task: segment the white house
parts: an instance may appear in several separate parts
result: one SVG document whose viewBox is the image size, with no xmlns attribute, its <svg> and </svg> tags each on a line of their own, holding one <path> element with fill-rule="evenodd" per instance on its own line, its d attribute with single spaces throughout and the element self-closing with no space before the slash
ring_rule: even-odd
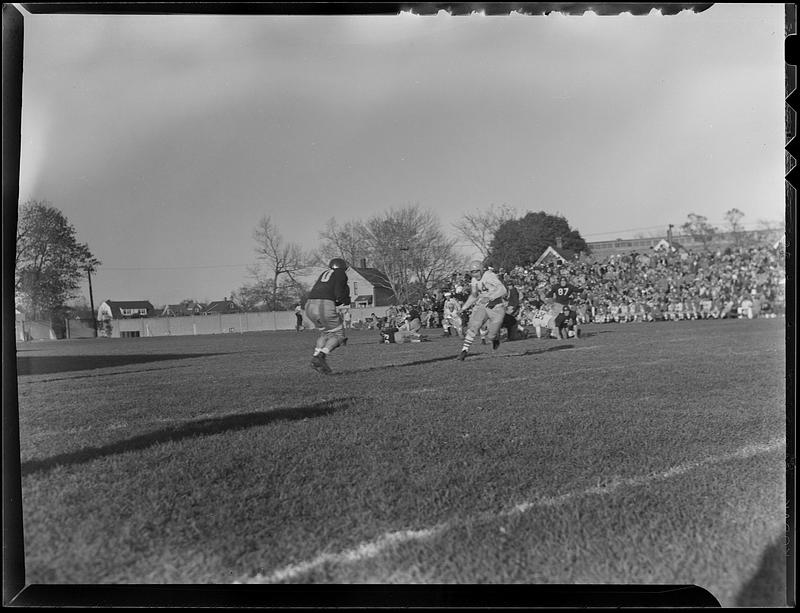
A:
<svg viewBox="0 0 800 613">
<path fill-rule="evenodd" d="M 106 300 L 99 306 L 97 317 L 98 321 L 104 321 L 112 319 L 121 319 L 145 317 L 149 317 L 154 315 L 155 310 L 152 304 L 148 301 L 141 300 L 137 301 L 116 301 Z"/>
<path fill-rule="evenodd" d="M 396 304 L 396 298 L 388 278 L 384 273 L 377 269 L 364 267 L 348 267 L 347 274 L 352 306 L 358 308 L 365 308 L 385 306 Z"/>
</svg>

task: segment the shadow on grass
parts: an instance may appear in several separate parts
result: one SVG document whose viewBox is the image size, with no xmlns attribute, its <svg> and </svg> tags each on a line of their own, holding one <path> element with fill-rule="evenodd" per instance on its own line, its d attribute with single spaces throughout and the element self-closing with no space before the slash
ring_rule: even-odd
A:
<svg viewBox="0 0 800 613">
<path fill-rule="evenodd" d="M 115 367 L 135 364 L 139 364 L 160 361 L 186 359 L 191 358 L 208 357 L 219 354 L 153 354 L 70 356 L 17 356 L 17 376 L 47 374 Z"/>
<path fill-rule="evenodd" d="M 751 579 L 744 586 L 736 598 L 735 607 L 787 607 L 787 557 L 785 551 L 785 535 L 780 535 L 767 546 L 762 555 L 758 569 Z"/>
<path fill-rule="evenodd" d="M 388 364 L 359 369 L 354 369 L 332 373 L 335 375 L 346 375 L 350 374 L 377 371 L 392 368 L 422 365 L 447 361 L 457 360 L 457 355 L 449 355 L 447 356 L 431 358 L 407 362 L 392 364 Z M 542 354 L 550 352 L 574 348 L 574 345 L 557 345 L 546 348 L 530 350 L 519 353 L 498 353 L 498 355 L 493 355 L 487 351 L 468 355 L 466 360 L 520 357 Z"/>
<path fill-rule="evenodd" d="M 127 452 L 141 450 L 160 443 L 178 441 L 189 438 L 257 427 L 281 420 L 300 420 L 328 415 L 349 408 L 354 398 L 344 398 L 325 401 L 306 406 L 280 408 L 266 411 L 238 414 L 200 420 L 141 435 L 125 440 L 98 447 L 90 447 L 40 460 L 27 461 L 21 464 L 21 475 L 26 476 L 37 472 L 46 471 L 59 466 L 81 464 L 105 457 Z"/>
</svg>

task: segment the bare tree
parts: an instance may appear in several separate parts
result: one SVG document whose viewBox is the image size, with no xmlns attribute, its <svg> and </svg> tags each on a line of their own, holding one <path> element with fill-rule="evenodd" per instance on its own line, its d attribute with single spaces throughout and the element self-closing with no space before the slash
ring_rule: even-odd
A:
<svg viewBox="0 0 800 613">
<path fill-rule="evenodd" d="M 365 246 L 364 223 L 357 221 L 349 221 L 342 224 L 338 223 L 335 218 L 330 218 L 326 224 L 325 228 L 319 232 L 321 243 L 316 259 L 321 266 L 326 266 L 331 259 L 337 257 L 344 258 L 351 266 L 357 266 L 359 261 L 368 256 Z"/>
<path fill-rule="evenodd" d="M 415 204 L 374 216 L 364 224 L 363 241 L 370 260 L 387 275 L 389 287 L 402 304 L 414 298 L 409 291 L 412 286 L 421 287 L 423 291 L 432 289 L 433 284 L 448 276 L 454 270 L 463 264 L 463 259 L 456 252 L 454 239 L 448 239 L 442 231 L 440 221 L 433 212 L 423 210 Z"/>
<path fill-rule="evenodd" d="M 717 234 L 717 229 L 707 222 L 707 217 L 691 213 L 688 216 L 688 221 L 681 225 L 682 231 L 691 236 L 693 240 L 701 243 L 706 251 L 710 250 L 709 246 L 713 241 Z"/>
<path fill-rule="evenodd" d="M 253 237 L 257 245 L 255 250 L 259 259 L 265 267 L 264 271 L 257 265 L 249 269 L 250 274 L 256 279 L 256 287 L 269 288 L 269 295 L 273 311 L 278 310 L 278 305 L 287 289 L 303 287 L 301 283 L 296 279 L 296 275 L 301 275 L 307 271 L 313 256 L 302 249 L 298 244 L 285 241 L 278 229 L 269 216 L 264 216 L 259 222 L 254 230 Z"/>
<path fill-rule="evenodd" d="M 498 228 L 505 222 L 517 218 L 518 214 L 514 208 L 503 205 L 496 207 L 493 203 L 487 211 L 479 211 L 463 214 L 459 221 L 452 224 L 460 236 L 472 244 L 480 253 L 483 259 L 487 258 L 491 252 L 490 245 Z"/>
<path fill-rule="evenodd" d="M 744 226 L 741 221 L 745 214 L 737 208 L 733 208 L 725 213 L 725 221 L 727 222 L 728 228 L 736 246 L 738 247 L 742 242 Z"/>
</svg>

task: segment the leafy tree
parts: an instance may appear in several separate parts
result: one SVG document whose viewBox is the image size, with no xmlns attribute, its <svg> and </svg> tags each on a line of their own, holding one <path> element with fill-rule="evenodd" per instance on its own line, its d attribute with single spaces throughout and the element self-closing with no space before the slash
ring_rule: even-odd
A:
<svg viewBox="0 0 800 613">
<path fill-rule="evenodd" d="M 556 247 L 557 239 L 562 240 L 562 248 L 577 251 L 588 252 L 588 247 L 578 231 L 571 228 L 564 217 L 541 212 L 528 212 L 523 218 L 504 221 L 498 228 L 490 245 L 490 251 L 487 263 L 493 266 L 510 269 L 517 265 L 526 265 L 534 263 L 546 250 L 550 246 Z"/>
<path fill-rule="evenodd" d="M 72 318 L 85 319 L 92 319 L 93 315 L 93 312 L 88 300 L 85 296 L 80 296 L 80 298 L 76 300 L 71 304 L 65 307 L 65 312 L 69 314 Z"/>
<path fill-rule="evenodd" d="M 501 205 L 496 208 L 494 204 L 486 211 L 478 211 L 464 214 L 453 226 L 460 236 L 473 245 L 478 251 L 483 259 L 488 258 L 492 241 L 499 227 L 504 223 L 517 217 L 516 211 L 506 205 Z"/>
<path fill-rule="evenodd" d="M 47 201 L 30 200 L 21 207 L 17 231 L 16 246 L 15 291 L 19 302 L 32 318 L 43 317 L 54 317 L 61 306 L 74 297 L 86 272 L 94 272 L 101 263 L 90 251 L 88 245 L 77 241 L 75 228 L 71 225 L 64 214 Z"/>
<path fill-rule="evenodd" d="M 716 227 L 709 224 L 705 216 L 690 213 L 688 216 L 688 221 L 681 225 L 682 231 L 697 242 L 701 243 L 705 251 L 710 251 L 710 246 L 716 237 L 718 232 Z"/>
</svg>

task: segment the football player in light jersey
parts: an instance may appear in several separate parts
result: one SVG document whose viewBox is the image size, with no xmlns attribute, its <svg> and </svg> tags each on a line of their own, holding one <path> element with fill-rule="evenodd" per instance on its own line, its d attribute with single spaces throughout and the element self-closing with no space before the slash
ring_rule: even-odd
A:
<svg viewBox="0 0 800 613">
<path fill-rule="evenodd" d="M 498 334 L 505 315 L 507 289 L 496 274 L 489 270 L 485 270 L 481 262 L 473 261 L 470 265 L 470 273 L 472 277 L 470 294 L 461 309 L 466 310 L 473 306 L 459 359 L 464 361 L 475 338 L 479 333 L 481 327 L 486 323 L 487 327 L 487 338 L 492 341 L 492 348 L 494 352 L 499 346 Z"/>
<path fill-rule="evenodd" d="M 309 293 L 305 309 L 306 315 L 320 332 L 311 362 L 311 367 L 324 374 L 331 374 L 331 369 L 327 362 L 327 356 L 340 345 L 345 345 L 347 340 L 344 330 L 344 322 L 339 308 L 349 306 L 351 302 L 346 272 L 347 264 L 345 260 L 340 258 L 335 258 L 330 261 L 328 270 L 324 271 L 319 277 Z"/>
<path fill-rule="evenodd" d="M 537 338 L 542 338 L 542 329 L 554 330 L 555 326 L 555 318 L 547 304 L 540 300 L 535 300 L 531 302 L 531 324 L 535 329 Z M 548 332 L 548 336 L 552 336 L 552 332 Z"/>
<path fill-rule="evenodd" d="M 451 330 L 455 330 L 457 336 L 462 337 L 462 320 L 460 314 L 460 302 L 449 292 L 444 295 L 446 299 L 444 305 L 442 326 L 444 330 L 444 335 L 451 336 Z"/>
</svg>

